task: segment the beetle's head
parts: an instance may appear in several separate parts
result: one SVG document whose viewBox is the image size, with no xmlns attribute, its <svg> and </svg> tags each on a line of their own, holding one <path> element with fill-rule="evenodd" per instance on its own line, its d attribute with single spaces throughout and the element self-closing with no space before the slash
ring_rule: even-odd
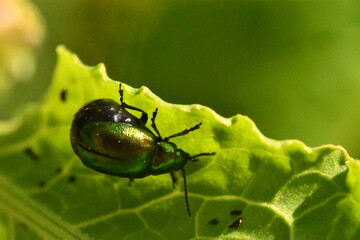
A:
<svg viewBox="0 0 360 240">
<path fill-rule="evenodd" d="M 176 171 L 180 169 L 183 169 L 188 161 L 193 161 L 193 162 L 197 161 L 197 158 L 201 156 L 212 155 L 216 153 L 201 153 L 194 156 L 190 156 L 190 154 L 181 149 L 177 148 L 176 144 L 166 141 L 162 141 L 158 143 L 152 164 L 152 169 L 153 173 L 160 174 L 165 173 L 171 171 Z"/>
</svg>

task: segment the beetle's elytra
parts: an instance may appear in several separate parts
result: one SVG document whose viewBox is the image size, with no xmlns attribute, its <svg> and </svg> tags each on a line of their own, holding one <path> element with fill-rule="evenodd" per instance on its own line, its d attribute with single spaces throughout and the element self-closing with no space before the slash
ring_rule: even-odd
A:
<svg viewBox="0 0 360 240">
<path fill-rule="evenodd" d="M 75 115 L 72 123 L 70 135 L 72 148 L 85 165 L 95 170 L 106 174 L 133 179 L 145 177 L 149 175 L 157 175 L 167 173 L 171 174 L 174 186 L 175 179 L 173 175 L 175 171 L 181 170 L 183 175 L 184 183 L 185 200 L 188 213 L 191 217 L 191 212 L 189 207 L 186 184 L 186 176 L 184 168 L 188 161 L 193 161 L 200 156 L 213 155 L 216 153 L 202 153 L 192 156 L 180 149 L 173 143 L 168 140 L 183 135 L 200 128 L 201 122 L 193 127 L 164 138 L 160 134 L 156 126 L 155 121 L 158 109 L 155 110 L 151 119 L 151 125 L 155 133 L 145 126 L 148 119 L 147 113 L 140 109 L 126 104 L 123 100 L 123 91 L 120 84 L 119 90 L 120 98 L 120 104 L 110 99 L 101 99 L 95 100 L 81 107 Z M 127 111 L 127 109 L 135 110 L 141 113 L 141 117 L 139 119 Z"/>
</svg>

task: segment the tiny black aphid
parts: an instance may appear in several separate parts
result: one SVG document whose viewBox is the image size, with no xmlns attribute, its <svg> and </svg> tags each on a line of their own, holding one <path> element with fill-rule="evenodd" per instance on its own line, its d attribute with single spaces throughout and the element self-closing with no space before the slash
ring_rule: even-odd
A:
<svg viewBox="0 0 360 240">
<path fill-rule="evenodd" d="M 61 90 L 60 94 L 60 98 L 62 102 L 66 102 L 67 100 L 67 94 L 68 96 L 67 88 L 66 90 L 65 88 Z"/>
<path fill-rule="evenodd" d="M 58 167 L 55 171 L 56 174 L 58 175 L 59 174 L 63 171 L 62 167 Z"/>
<path fill-rule="evenodd" d="M 219 220 L 217 219 L 212 219 L 207 223 L 210 225 L 217 225 L 219 222 Z"/>
<path fill-rule="evenodd" d="M 38 184 L 39 188 L 40 186 L 41 188 L 46 186 L 46 181 L 45 180 L 41 180 Z"/>
<path fill-rule="evenodd" d="M 83 106 L 75 115 L 72 123 L 70 136 L 73 149 L 85 165 L 95 170 L 106 174 L 133 179 L 145 177 L 149 175 L 157 175 L 166 173 L 170 173 L 172 177 L 173 185 L 175 180 L 173 176 L 175 171 L 181 170 L 184 181 L 184 193 L 186 206 L 189 216 L 191 215 L 188 199 L 186 181 L 186 176 L 184 168 L 188 161 L 196 161 L 197 157 L 209 155 L 213 155 L 216 153 L 202 153 L 192 156 L 180 149 L 173 143 L 168 141 L 172 138 L 185 135 L 192 131 L 200 128 L 201 122 L 193 127 L 164 138 L 160 134 L 155 123 L 158 109 L 154 110 L 151 120 L 151 125 L 156 134 L 145 126 L 148 119 L 147 113 L 140 109 L 126 104 L 123 100 L 123 91 L 120 84 L 119 88 L 120 104 L 110 99 L 101 99 L 95 100 Z M 137 118 L 126 110 L 128 109 L 141 112 L 141 117 Z"/>
<path fill-rule="evenodd" d="M 26 147 L 24 150 L 25 154 L 33 161 L 34 161 L 34 162 L 39 160 L 39 156 L 35 153 L 31 147 Z"/>
<path fill-rule="evenodd" d="M 76 177 L 74 175 L 70 175 L 68 178 L 68 182 L 70 183 L 74 183 L 76 181 Z"/>
<path fill-rule="evenodd" d="M 230 212 L 230 215 L 237 216 L 242 214 L 242 210 L 234 210 Z"/>
</svg>

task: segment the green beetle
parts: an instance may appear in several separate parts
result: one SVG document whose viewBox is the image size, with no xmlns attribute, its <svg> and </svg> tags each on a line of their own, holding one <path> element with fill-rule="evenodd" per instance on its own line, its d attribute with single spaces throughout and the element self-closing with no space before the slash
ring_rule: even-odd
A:
<svg viewBox="0 0 360 240">
<path fill-rule="evenodd" d="M 123 100 L 123 91 L 120 84 L 119 90 L 120 98 L 120 104 L 110 99 L 101 99 L 95 100 L 83 106 L 75 115 L 72 124 L 70 134 L 72 148 L 85 165 L 95 170 L 106 174 L 133 179 L 145 177 L 149 175 L 158 175 L 170 172 L 174 187 L 175 181 L 174 172 L 181 169 L 184 181 L 184 190 L 186 207 L 190 217 L 191 215 L 188 199 L 186 183 L 186 176 L 184 168 L 188 161 L 195 161 L 198 156 L 214 155 L 216 153 L 211 152 L 207 153 L 202 153 L 192 156 L 180 149 L 173 143 L 168 141 L 169 139 L 187 134 L 192 131 L 199 129 L 201 123 L 165 138 L 161 137 L 155 123 L 158 109 L 153 112 L 153 116 L 151 120 L 151 125 L 157 135 L 145 126 L 148 119 L 147 113 L 140 109 L 126 104 Z M 141 117 L 137 118 L 125 109 L 129 109 L 141 112 Z"/>
</svg>

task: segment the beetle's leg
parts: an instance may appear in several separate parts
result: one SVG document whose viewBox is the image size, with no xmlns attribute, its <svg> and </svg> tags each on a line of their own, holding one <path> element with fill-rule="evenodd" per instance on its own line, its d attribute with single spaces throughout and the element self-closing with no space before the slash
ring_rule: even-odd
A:
<svg viewBox="0 0 360 240">
<path fill-rule="evenodd" d="M 172 138 L 185 135 L 192 131 L 199 129 L 201 124 L 203 123 L 200 123 L 191 128 L 183 130 L 183 131 L 177 133 L 170 136 L 164 138 L 163 141 L 167 141 L 171 138 Z"/>
<path fill-rule="evenodd" d="M 186 178 L 186 174 L 184 169 L 181 169 L 184 181 L 184 190 L 185 202 L 187 210 L 189 217 L 193 216 L 191 214 L 190 206 L 189 205 L 188 194 L 187 189 Z"/>
<path fill-rule="evenodd" d="M 128 186 L 129 188 L 134 181 L 134 178 L 129 178 Z"/>
<path fill-rule="evenodd" d="M 158 112 L 158 108 L 157 107 L 153 113 L 153 115 L 151 119 L 152 122 L 151 125 L 154 130 L 157 134 L 160 139 L 162 139 L 162 138 L 159 131 L 158 130 L 156 125 L 155 122 L 156 117 Z"/>
<path fill-rule="evenodd" d="M 122 106 L 125 108 L 141 112 L 142 114 L 140 118 L 141 122 L 142 121 L 145 125 L 148 119 L 148 114 L 142 110 L 140 109 L 129 105 L 124 102 L 123 101 Z"/>
<path fill-rule="evenodd" d="M 174 189 L 175 188 L 175 184 L 177 181 L 177 179 L 175 175 L 174 171 L 171 171 L 170 173 L 172 181 L 172 185 Z"/>
<path fill-rule="evenodd" d="M 145 125 L 148 119 L 148 117 L 147 113 L 140 109 L 129 105 L 124 102 L 123 97 L 124 92 L 122 88 L 122 84 L 120 82 L 119 86 L 119 90 L 120 100 L 121 105 L 125 108 L 131 109 L 137 111 L 141 112 L 142 114 L 140 118 L 141 122 L 142 121 Z"/>
</svg>

